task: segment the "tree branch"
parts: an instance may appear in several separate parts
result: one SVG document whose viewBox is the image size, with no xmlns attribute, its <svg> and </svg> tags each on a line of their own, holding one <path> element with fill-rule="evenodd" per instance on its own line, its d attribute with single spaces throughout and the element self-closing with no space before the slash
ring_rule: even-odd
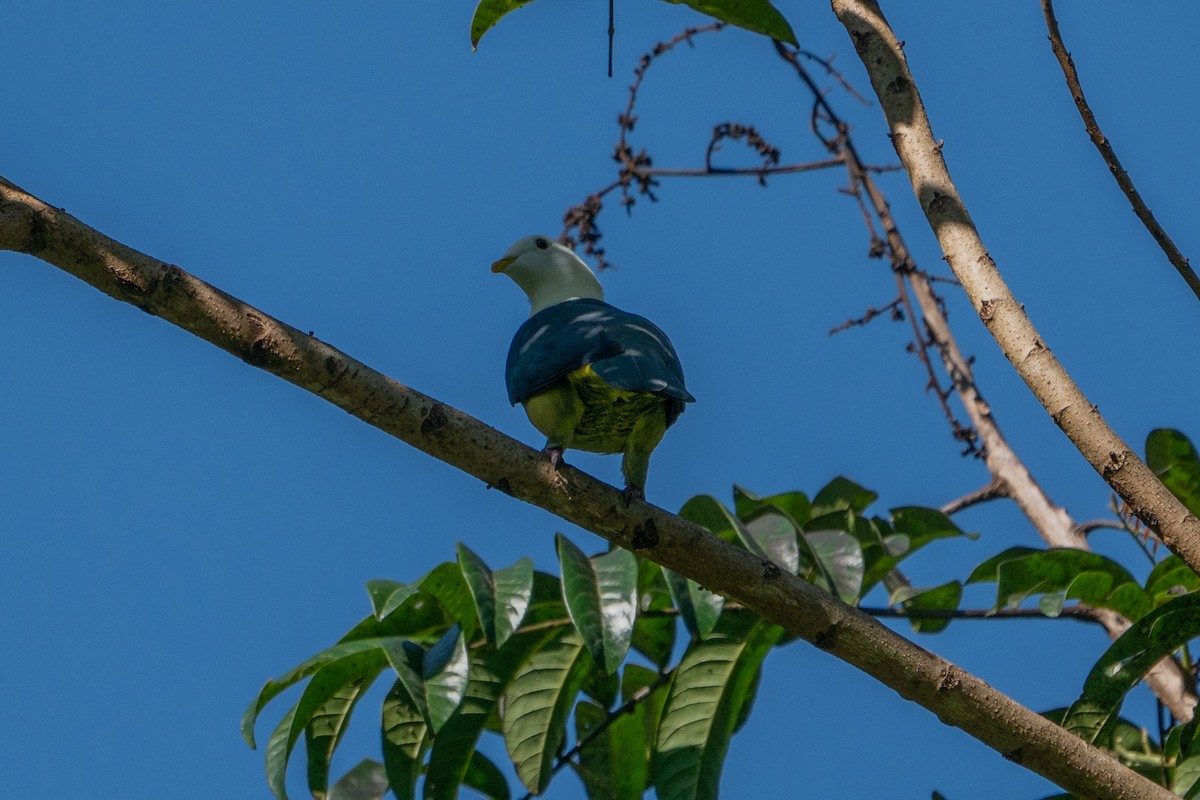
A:
<svg viewBox="0 0 1200 800">
<path fill-rule="evenodd" d="M 1200 520 L 1172 495 L 1130 447 L 1116 434 L 1077 386 L 1043 340 L 1008 287 L 986 249 L 949 174 L 905 58 L 902 46 L 874 0 L 832 0 L 834 11 L 847 30 L 883 108 L 895 148 L 906 169 L 914 191 L 948 261 L 980 317 L 1024 381 L 1089 463 L 1147 524 L 1159 532 L 1165 544 L 1192 568 L 1200 572 Z"/>
<path fill-rule="evenodd" d="M 1063 41 L 1054 10 L 1052 0 L 1041 0 L 1052 49 L 1062 69 L 1067 85 L 1085 125 L 1086 131 L 1124 194 L 1130 203 L 1136 216 L 1141 221 L 1170 262 L 1196 296 L 1200 300 L 1200 278 L 1191 267 L 1189 262 L 1159 223 L 1145 203 L 1118 158 L 1109 140 L 1102 132 L 1086 99 L 1072 58 Z"/>
<path fill-rule="evenodd" d="M 321 397 L 387 433 L 515 497 L 538 506 L 725 595 L 872 676 L 1013 760 L 1080 796 L 1170 798 L 1169 792 L 1120 765 L 1116 760 L 988 686 L 985 682 L 918 646 L 810 584 L 672 514 L 640 501 L 627 506 L 620 491 L 566 465 L 556 470 L 539 453 L 451 407 L 384 376 L 325 343 L 310 337 L 183 271 L 118 243 L 0 178 L 0 248 L 26 253 L 60 268 L 112 296 L 173 323 L 249 362 Z"/>
</svg>

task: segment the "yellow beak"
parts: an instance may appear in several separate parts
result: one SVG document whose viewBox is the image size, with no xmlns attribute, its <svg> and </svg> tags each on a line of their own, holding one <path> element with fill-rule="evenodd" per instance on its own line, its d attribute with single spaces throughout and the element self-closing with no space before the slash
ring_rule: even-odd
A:
<svg viewBox="0 0 1200 800">
<path fill-rule="evenodd" d="M 508 257 L 495 261 L 490 268 L 493 273 L 501 273 L 517 258 L 513 257 Z"/>
</svg>

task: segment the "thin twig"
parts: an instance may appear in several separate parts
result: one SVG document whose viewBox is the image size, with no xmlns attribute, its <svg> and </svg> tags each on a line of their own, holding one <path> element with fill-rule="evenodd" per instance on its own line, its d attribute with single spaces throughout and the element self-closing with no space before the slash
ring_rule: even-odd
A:
<svg viewBox="0 0 1200 800">
<path fill-rule="evenodd" d="M 887 607 L 859 607 L 863 612 L 876 618 L 904 618 L 921 620 L 956 619 L 981 620 L 992 619 L 1070 619 L 1086 622 L 1098 622 L 1097 609 L 1084 605 L 1079 604 L 1063 607 L 1057 615 L 1052 616 L 1033 608 L 973 609 L 907 609 Z"/>
<path fill-rule="evenodd" d="M 1085 97 L 1072 57 L 1065 47 L 1051 0 L 1041 0 L 1052 49 L 1062 69 L 1067 85 L 1085 125 L 1085 129 L 1138 217 L 1174 267 L 1196 296 L 1200 300 L 1200 277 L 1191 267 L 1189 262 L 1159 223 L 1145 203 L 1118 158 L 1108 138 L 1103 134 Z"/>
<path fill-rule="evenodd" d="M 943 514 L 951 516 L 969 507 L 995 499 L 1009 496 L 1008 488 L 1004 482 L 994 478 L 989 484 L 966 495 L 944 504 L 940 509 Z"/>
</svg>

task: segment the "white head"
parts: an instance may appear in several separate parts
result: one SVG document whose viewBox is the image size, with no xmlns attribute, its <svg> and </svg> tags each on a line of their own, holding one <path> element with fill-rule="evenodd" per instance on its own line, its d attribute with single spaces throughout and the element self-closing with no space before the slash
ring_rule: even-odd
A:
<svg viewBox="0 0 1200 800">
<path fill-rule="evenodd" d="M 518 240 L 507 250 L 502 258 L 492 264 L 492 272 L 507 274 L 527 295 L 531 304 L 531 315 L 547 307 L 566 300 L 578 298 L 604 299 L 602 287 L 590 268 L 569 249 L 547 236 L 531 235 Z"/>
</svg>

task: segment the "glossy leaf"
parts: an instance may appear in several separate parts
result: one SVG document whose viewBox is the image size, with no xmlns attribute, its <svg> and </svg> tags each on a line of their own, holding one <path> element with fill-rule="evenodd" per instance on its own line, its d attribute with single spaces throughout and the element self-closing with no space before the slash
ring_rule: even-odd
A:
<svg viewBox="0 0 1200 800">
<path fill-rule="evenodd" d="M 978 534 L 964 532 L 946 515 L 938 509 L 915 506 L 906 506 L 890 509 L 891 527 L 897 533 L 908 537 L 910 541 L 908 552 L 912 552 L 935 540 L 956 537 L 978 538 Z"/>
<path fill-rule="evenodd" d="M 327 800 L 382 800 L 388 789 L 387 777 L 383 764 L 371 759 L 364 759 L 337 781 L 328 794 Z"/>
<path fill-rule="evenodd" d="M 265 756 L 265 764 L 268 787 L 277 800 L 287 800 L 286 787 L 286 769 L 290 751 L 289 741 L 293 722 L 297 710 L 294 705 L 283 717 L 268 739 Z"/>
<path fill-rule="evenodd" d="M 814 517 L 836 511 L 849 510 L 857 514 L 862 512 L 878 498 L 877 494 L 844 477 L 839 476 L 822 488 L 812 500 L 812 513 Z"/>
<path fill-rule="evenodd" d="M 780 636 L 782 629 L 750 614 L 725 613 L 709 638 L 690 646 L 675 673 L 660 721 L 652 770 L 659 800 L 698 800 L 717 797 L 721 770 L 731 736 L 763 660 Z"/>
<path fill-rule="evenodd" d="M 1200 796 L 1200 756 L 1193 756 L 1182 761 L 1175 766 L 1171 787 L 1173 793 L 1187 800 Z"/>
<path fill-rule="evenodd" d="M 635 624 L 631 646 L 661 669 L 668 664 L 673 653 L 677 624 L 675 617 L 664 614 L 660 616 L 654 613 L 673 608 L 671 595 L 661 568 L 647 559 L 638 558 L 638 614 Z"/>
<path fill-rule="evenodd" d="M 476 614 L 488 642 L 495 647 L 501 647 L 520 624 L 528 608 L 533 586 L 533 564 L 531 559 L 524 557 L 510 567 L 493 572 L 481 558 L 460 542 L 457 546 L 459 567 L 475 604 Z"/>
<path fill-rule="evenodd" d="M 469 662 L 463 634 L 457 626 L 453 626 L 444 637 L 423 655 L 423 681 L 426 707 L 428 711 L 428 721 L 432 733 L 436 734 L 455 711 L 463 699 L 469 678 Z"/>
<path fill-rule="evenodd" d="M 416 705 L 410 692 L 401 681 L 397 679 L 383 703 L 381 725 L 383 762 L 390 787 L 397 800 L 413 800 L 415 796 L 415 785 L 420 773 L 425 752 L 430 744 L 430 732 L 423 713 Z"/>
<path fill-rule="evenodd" d="M 1200 458 L 1190 440 L 1179 431 L 1171 429 L 1155 429 L 1148 435 L 1146 443 L 1146 463 L 1159 477 L 1167 488 L 1194 514 L 1200 516 Z"/>
<path fill-rule="evenodd" d="M 463 785 L 467 786 L 489 800 L 510 800 L 511 792 L 502 772 L 492 761 L 476 750 L 471 754 L 471 758 L 463 780 Z"/>
<path fill-rule="evenodd" d="M 913 587 L 906 587 L 893 594 L 890 602 L 901 604 L 907 611 L 952 611 L 958 608 L 962 593 L 962 584 L 956 580 L 939 586 L 926 589 L 920 589 Z M 951 621 L 949 617 L 941 618 L 928 618 L 910 617 L 909 621 L 914 631 L 926 633 L 936 633 L 945 629 Z"/>
<path fill-rule="evenodd" d="M 619 668 L 631 643 L 637 608 L 637 563 L 634 555 L 622 549 L 616 549 L 590 559 L 564 535 L 557 534 L 556 544 L 562 571 L 563 597 L 573 621 L 594 660 L 606 672 L 613 673 Z"/>
<path fill-rule="evenodd" d="M 458 796 L 459 785 L 467 783 L 476 746 L 489 718 L 496 710 L 499 699 L 520 664 L 534 651 L 555 634 L 553 629 L 518 634 L 510 638 L 502 650 L 491 653 L 474 652 L 470 669 L 470 679 L 459 707 L 438 732 L 428 759 L 424 788 L 424 800 L 451 800 Z M 508 785 L 501 777 L 500 783 L 507 798 Z"/>
<path fill-rule="evenodd" d="M 1060 610 L 1063 599 L 1078 599 L 1090 605 L 1114 610 L 1135 621 L 1152 607 L 1151 598 L 1122 566 L 1103 556 L 1092 552 L 1067 548 L 1036 550 L 1028 548 L 1012 548 L 992 558 L 975 569 L 967 582 L 989 581 L 994 578 L 997 582 L 997 607 L 1016 607 L 1033 595 L 1050 595 L 1042 606 L 1044 612 L 1054 615 Z"/>
<path fill-rule="evenodd" d="M 1179 597 L 1157 608 L 1137 621 L 1113 643 L 1094 666 L 1086 680 L 1080 698 L 1073 704 L 1063 725 L 1087 741 L 1093 741 L 1114 719 L 1126 694 L 1154 664 L 1200 634 L 1200 595 L 1193 594 Z"/>
<path fill-rule="evenodd" d="M 322 706 L 313 714 L 305 728 L 305 750 L 307 757 L 307 776 L 310 793 L 317 800 L 334 795 L 328 788 L 330 763 L 334 753 L 344 735 L 357 702 L 372 684 L 386 662 L 382 659 L 378 668 L 343 686 Z M 342 783 L 349 776 L 345 776 L 338 783 Z M 372 785 L 364 777 L 365 785 Z M 382 765 L 378 766 L 382 776 Z"/>
<path fill-rule="evenodd" d="M 578 764 L 571 762 L 586 788 L 588 797 L 610 800 L 640 800 L 645 792 L 649 775 L 649 763 L 642 708 L 636 705 L 632 711 L 615 716 L 607 726 L 610 714 L 606 709 L 587 701 L 582 701 L 576 705 L 574 714 L 577 741 L 589 741 L 579 754 Z"/>
<path fill-rule="evenodd" d="M 751 515 L 740 527 L 742 538 L 748 549 L 771 561 L 784 570 L 795 575 L 799 565 L 799 544 L 797 538 L 798 531 L 794 523 L 784 514 L 772 509 L 762 509 Z"/>
<path fill-rule="evenodd" d="M 475 602 L 459 564 L 452 562 L 445 562 L 432 569 L 419 583 L 420 589 L 435 598 L 446 611 L 451 619 L 459 624 L 465 637 L 469 639 L 473 636 L 478 624 L 475 607 Z"/>
<path fill-rule="evenodd" d="M 785 18 L 768 0 L 664 0 L 667 2 L 686 5 L 695 10 L 735 26 L 793 45 L 798 46 L 794 32 Z"/>
<path fill-rule="evenodd" d="M 1172 555 L 1155 565 L 1147 579 L 1145 589 L 1156 604 L 1160 604 L 1183 594 L 1200 591 L 1200 577 L 1176 555 Z"/>
<path fill-rule="evenodd" d="M 472 49 L 476 48 L 483 35 L 508 13 L 527 4 L 533 0 L 481 0 L 477 6 L 471 23 L 470 34 Z"/>
<path fill-rule="evenodd" d="M 802 534 L 827 579 L 832 582 L 834 593 L 844 602 L 856 605 L 862 589 L 864 572 L 864 559 L 862 549 L 855 537 L 846 531 L 829 529 L 830 530 L 807 530 Z"/>
<path fill-rule="evenodd" d="M 646 749 L 645 756 L 648 761 L 652 754 L 662 713 L 669 691 L 670 682 L 658 673 L 636 664 L 627 664 L 622 671 L 622 701 L 627 703 L 636 699 L 643 727 L 643 741 Z"/>
<path fill-rule="evenodd" d="M 694 581 L 684 577 L 664 567 L 662 571 L 665 578 L 675 605 L 693 639 L 702 639 L 709 635 L 715 626 L 724 604 L 724 598 L 701 587 Z"/>
<path fill-rule="evenodd" d="M 395 581 L 378 579 L 367 581 L 366 586 L 372 605 L 373 612 L 377 620 L 381 620 L 388 616 L 402 605 L 419 590 L 419 586 L 401 583 Z"/>
<path fill-rule="evenodd" d="M 251 747 L 255 747 L 254 725 L 261 710 L 275 697 L 290 686 L 311 676 L 327 665 L 331 663 L 373 651 L 379 651 L 389 639 L 385 638 L 369 638 L 335 645 L 311 657 L 279 678 L 268 681 L 263 687 L 244 713 L 241 725 L 241 730 L 243 737 Z"/>
<path fill-rule="evenodd" d="M 697 524 L 724 540 L 732 543 L 740 541 L 739 529 L 739 520 L 720 501 L 709 495 L 698 495 L 687 501 L 679 511 L 679 516 Z"/>
<path fill-rule="evenodd" d="M 577 631 L 573 627 L 559 631 L 523 664 L 510 682 L 504 693 L 505 712 L 502 723 L 507 750 L 522 783 L 535 794 L 543 793 L 550 780 L 555 756 L 564 738 L 568 718 L 580 688 L 594 664 Z"/>
<path fill-rule="evenodd" d="M 802 526 L 806 525 L 812 516 L 812 504 L 804 493 L 796 491 L 773 495 L 763 498 L 763 503 L 788 515 L 795 524 Z"/>
</svg>

